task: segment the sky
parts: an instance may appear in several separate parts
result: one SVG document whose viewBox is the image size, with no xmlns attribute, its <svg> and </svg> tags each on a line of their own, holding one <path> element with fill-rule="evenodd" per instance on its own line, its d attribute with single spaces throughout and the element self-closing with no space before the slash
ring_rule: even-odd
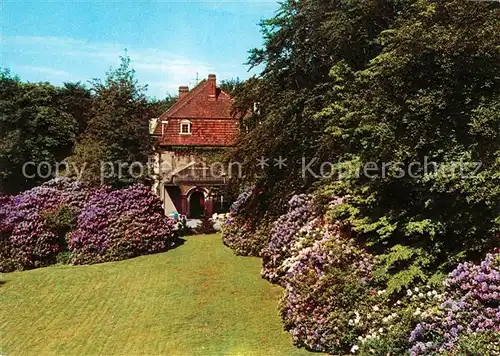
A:
<svg viewBox="0 0 500 356">
<path fill-rule="evenodd" d="M 248 58 L 248 50 L 262 45 L 262 37 L 258 23 L 263 19 L 273 17 L 278 7 L 277 2 L 269 0 L 197 1 L 117 1 L 110 0 L 24 1 L 0 0 L 0 67 L 7 68 L 23 80 L 32 82 L 47 81 L 57 85 L 67 82 L 80 81 L 84 83 L 93 78 L 103 78 L 110 67 L 116 68 L 119 64 L 119 57 L 127 51 L 140 84 L 148 84 L 147 96 L 163 98 L 168 94 L 176 95 L 179 85 L 195 86 L 198 73 L 199 80 L 207 77 L 210 72 L 216 74 L 218 80 L 238 77 L 242 80 L 258 72 L 259 68 L 248 73 L 249 66 L 244 65 Z"/>
</svg>

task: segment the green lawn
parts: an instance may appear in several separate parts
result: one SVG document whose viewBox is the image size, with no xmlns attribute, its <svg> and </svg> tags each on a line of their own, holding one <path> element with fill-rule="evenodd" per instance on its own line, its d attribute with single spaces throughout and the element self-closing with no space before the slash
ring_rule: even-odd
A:
<svg viewBox="0 0 500 356">
<path fill-rule="evenodd" d="M 89 266 L 58 266 L 29 271 L 0 275 L 5 284 L 0 286 L 0 355 L 7 355 L 186 355 L 306 355 L 306 351 L 294 348 L 289 335 L 283 331 L 277 307 L 282 290 L 260 279 L 260 259 L 237 257 L 221 243 L 220 235 L 190 237 L 185 244 L 169 252 L 120 262 Z"/>
</svg>

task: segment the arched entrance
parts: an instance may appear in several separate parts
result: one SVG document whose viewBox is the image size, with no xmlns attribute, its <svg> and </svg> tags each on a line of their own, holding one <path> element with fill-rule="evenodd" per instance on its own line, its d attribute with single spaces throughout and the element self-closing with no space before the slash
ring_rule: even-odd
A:
<svg viewBox="0 0 500 356">
<path fill-rule="evenodd" d="M 200 191 L 195 191 L 189 195 L 189 218 L 191 218 L 195 219 L 203 217 L 205 208 L 205 202 L 204 193 Z"/>
</svg>

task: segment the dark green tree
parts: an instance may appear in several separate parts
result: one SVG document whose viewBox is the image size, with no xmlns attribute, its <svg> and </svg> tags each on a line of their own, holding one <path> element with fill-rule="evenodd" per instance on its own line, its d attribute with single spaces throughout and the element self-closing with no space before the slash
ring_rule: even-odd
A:
<svg viewBox="0 0 500 356">
<path fill-rule="evenodd" d="M 158 117 L 167 111 L 177 100 L 177 96 L 174 96 L 168 95 L 163 99 L 150 98 L 148 101 L 153 117 L 157 118 Z"/>
<path fill-rule="evenodd" d="M 282 3 L 277 15 L 273 18 L 262 22 L 261 27 L 264 38 L 264 47 L 250 51 L 249 65 L 265 67 L 259 78 L 251 78 L 235 93 L 236 101 L 235 109 L 244 119 L 242 123 L 243 133 L 231 159 L 243 163 L 245 168 L 245 180 L 242 185 L 255 183 L 265 191 L 261 196 L 262 204 L 248 214 L 255 216 L 265 211 L 275 216 L 281 212 L 291 194 L 309 189 L 315 181 L 312 176 L 302 176 L 302 158 L 308 162 L 317 156 L 326 123 L 325 118 L 315 115 L 336 95 L 332 90 L 332 80 L 329 74 L 332 67 L 342 61 L 355 68 L 362 68 L 380 52 L 380 46 L 376 41 L 379 34 L 393 23 L 401 6 L 399 2 L 386 0 L 372 1 L 322 1 L 316 0 L 296 1 L 290 0 Z M 267 158 L 271 164 L 263 169 L 255 164 L 262 157 Z M 281 157 L 286 160 L 286 169 L 274 166 L 274 160 Z M 257 103 L 257 115 L 252 115 L 255 103 Z"/>
<path fill-rule="evenodd" d="M 338 100 L 334 100 L 319 116 L 330 118 L 323 150 L 340 154 L 342 165 L 362 169 L 375 163 L 379 168 L 374 174 L 347 177 L 329 184 L 327 191 L 349 196 L 348 203 L 335 211 L 337 217 L 349 218 L 360 237 L 382 256 L 384 266 L 381 271 L 388 278 L 389 290 L 397 291 L 413 283 L 436 277 L 463 259 L 474 259 L 499 244 L 500 220 L 500 120 L 499 111 L 500 87 L 499 4 L 491 2 L 449 1 L 436 2 L 419 0 L 406 9 L 392 28 L 381 33 L 377 41 L 383 50 L 361 71 L 347 62 L 336 68 L 336 87 L 342 89 Z M 381 166 L 392 162 L 384 176 Z M 483 166 L 476 172 L 476 162 Z"/>
<path fill-rule="evenodd" d="M 34 186 L 45 180 L 52 178 L 53 168 L 54 163 L 61 161 L 69 155 L 73 146 L 78 130 L 78 125 L 72 113 L 68 111 L 64 104 L 64 94 L 62 90 L 47 83 L 22 83 L 19 78 L 11 76 L 8 71 L 1 71 L 0 77 L 0 192 L 7 193 L 15 193 Z M 41 169 L 37 171 L 38 165 Z"/>
<path fill-rule="evenodd" d="M 235 94 L 235 93 L 243 84 L 239 77 L 235 77 L 237 78 L 226 79 L 221 81 L 219 85 L 220 89 L 232 96 Z"/>
<path fill-rule="evenodd" d="M 152 111 L 145 95 L 146 87 L 139 85 L 134 72 L 130 65 L 130 58 L 123 56 L 119 67 L 108 72 L 105 80 L 93 79 L 91 88 L 93 99 L 88 126 L 75 148 L 75 153 L 72 160 L 80 169 L 84 169 L 83 179 L 93 184 L 105 183 L 117 186 L 126 185 L 146 178 L 145 172 L 141 174 L 141 166 L 146 169 L 153 142 L 149 134 L 148 120 L 152 115 Z"/>
</svg>

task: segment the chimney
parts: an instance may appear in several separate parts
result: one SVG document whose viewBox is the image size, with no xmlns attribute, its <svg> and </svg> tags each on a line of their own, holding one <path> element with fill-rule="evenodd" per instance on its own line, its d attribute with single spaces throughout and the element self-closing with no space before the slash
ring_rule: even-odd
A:
<svg viewBox="0 0 500 356">
<path fill-rule="evenodd" d="M 180 86 L 179 89 L 179 100 L 183 99 L 189 92 L 189 87 L 187 86 Z"/>
<path fill-rule="evenodd" d="M 210 74 L 208 75 L 209 91 L 209 97 L 208 95 L 209 100 L 214 101 L 216 100 L 216 75 L 214 74 Z"/>
</svg>

